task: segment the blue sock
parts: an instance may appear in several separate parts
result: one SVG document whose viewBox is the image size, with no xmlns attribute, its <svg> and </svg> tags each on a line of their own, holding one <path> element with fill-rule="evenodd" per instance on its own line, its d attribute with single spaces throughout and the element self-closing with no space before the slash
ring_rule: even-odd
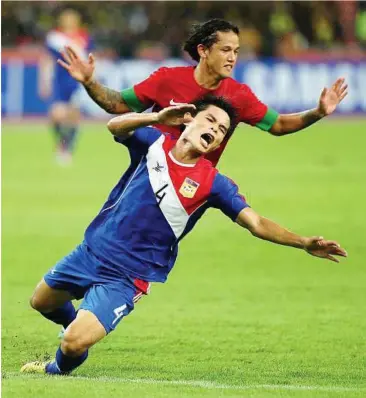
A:
<svg viewBox="0 0 366 398">
<path fill-rule="evenodd" d="M 64 141 L 65 147 L 69 152 L 73 152 L 76 140 L 78 129 L 76 126 L 70 126 L 64 129 Z"/>
<path fill-rule="evenodd" d="M 87 359 L 88 355 L 88 350 L 78 357 L 72 357 L 65 355 L 62 351 L 60 347 L 59 347 L 56 353 L 56 359 L 52 362 L 46 366 L 46 373 L 51 374 L 58 375 L 67 374 L 71 372 L 78 367 Z"/>
<path fill-rule="evenodd" d="M 57 143 L 61 141 L 62 135 L 62 131 L 61 124 L 59 123 L 53 123 L 52 126 L 54 135 L 56 139 Z"/>
<path fill-rule="evenodd" d="M 69 325 L 76 317 L 76 312 L 74 307 L 70 300 L 61 307 L 51 312 L 47 313 L 45 313 L 41 312 L 41 313 L 46 319 L 50 320 L 55 323 L 61 325 L 66 329 Z"/>
</svg>

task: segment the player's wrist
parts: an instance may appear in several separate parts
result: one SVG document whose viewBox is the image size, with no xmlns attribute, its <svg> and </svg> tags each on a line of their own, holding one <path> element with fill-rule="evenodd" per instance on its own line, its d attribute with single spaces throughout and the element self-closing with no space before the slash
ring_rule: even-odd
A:
<svg viewBox="0 0 366 398">
<path fill-rule="evenodd" d="M 327 116 L 324 110 L 323 111 L 320 105 L 314 110 L 315 117 L 316 116 L 319 120 L 325 117 L 326 116 Z"/>
<path fill-rule="evenodd" d="M 82 83 L 85 87 L 90 87 L 95 81 L 95 80 L 92 75 L 91 77 L 87 78 L 86 77 Z"/>
<path fill-rule="evenodd" d="M 310 238 L 306 237 L 300 237 L 300 243 L 301 247 L 303 250 L 307 250 L 308 246 L 309 248 L 310 242 Z"/>
<path fill-rule="evenodd" d="M 155 124 L 160 123 L 160 117 L 158 112 L 152 112 L 150 113 L 151 117 L 151 124 Z"/>
</svg>

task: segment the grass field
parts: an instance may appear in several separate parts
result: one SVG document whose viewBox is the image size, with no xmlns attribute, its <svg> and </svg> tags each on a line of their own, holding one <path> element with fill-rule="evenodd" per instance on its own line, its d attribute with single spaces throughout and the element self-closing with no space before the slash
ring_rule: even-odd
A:
<svg viewBox="0 0 366 398">
<path fill-rule="evenodd" d="M 84 229 L 100 208 L 110 190 L 128 164 L 127 152 L 112 140 L 102 124 L 84 124 L 74 164 L 69 168 L 60 168 L 52 161 L 52 142 L 45 125 L 3 124 L 2 150 L 2 396 L 7 398 L 48 397 L 240 397 L 366 397 L 366 269 L 365 264 L 366 242 L 365 208 L 366 194 L 366 121 L 343 121 L 323 122 L 306 132 L 283 138 L 276 138 L 247 127 L 236 133 L 220 165 L 221 170 L 236 181 L 254 209 L 301 234 L 320 235 L 337 240 L 348 250 L 349 258 L 337 264 L 310 257 L 303 252 L 259 241 L 216 211 L 209 212 L 181 245 L 179 259 L 166 285 L 154 285 L 151 295 L 141 300 L 132 314 L 123 321 L 115 332 L 91 350 L 88 361 L 73 376 L 57 378 L 20 375 L 19 369 L 26 361 L 54 354 L 58 344 L 57 335 L 59 328 L 30 309 L 28 300 L 36 284 L 48 268 L 82 240 Z"/>
</svg>

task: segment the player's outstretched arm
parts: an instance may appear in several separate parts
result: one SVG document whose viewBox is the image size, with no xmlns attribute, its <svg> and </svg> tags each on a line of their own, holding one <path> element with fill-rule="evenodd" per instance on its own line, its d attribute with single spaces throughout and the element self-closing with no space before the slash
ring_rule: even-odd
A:
<svg viewBox="0 0 366 398">
<path fill-rule="evenodd" d="M 335 241 L 326 240 L 322 237 L 303 237 L 291 232 L 270 220 L 259 215 L 252 209 L 248 207 L 240 212 L 236 220 L 239 225 L 247 229 L 255 236 L 261 239 L 269 241 L 278 244 L 302 249 L 311 255 L 327 259 L 336 262 L 340 262 L 335 256 L 347 257 L 346 251 Z"/>
<path fill-rule="evenodd" d="M 59 59 L 57 60 L 58 64 L 65 68 L 74 79 L 82 83 L 91 98 L 103 109 L 107 112 L 113 114 L 123 114 L 131 111 L 123 99 L 120 92 L 107 88 L 95 80 L 93 76 L 95 68 L 95 62 L 93 54 L 89 54 L 88 61 L 84 61 L 80 58 L 72 47 L 66 46 L 64 51 L 61 52 L 63 60 Z"/>
<path fill-rule="evenodd" d="M 348 93 L 347 89 L 348 87 L 345 83 L 345 78 L 339 78 L 332 86 L 330 89 L 324 88 L 321 94 L 317 108 L 303 112 L 294 114 L 280 114 L 273 126 L 269 130 L 273 135 L 278 136 L 286 135 L 303 129 L 315 123 L 324 117 L 329 115 L 334 112 L 339 103 L 345 98 Z"/>
<path fill-rule="evenodd" d="M 110 132 L 117 137 L 119 137 L 119 141 L 130 137 L 136 129 L 156 124 L 163 124 L 171 126 L 175 125 L 179 125 L 190 122 L 192 119 L 191 112 L 195 110 L 195 106 L 191 104 L 181 104 L 179 105 L 165 108 L 159 112 L 143 113 L 142 114 L 136 113 L 130 113 L 116 117 L 110 120 L 107 125 Z"/>
</svg>

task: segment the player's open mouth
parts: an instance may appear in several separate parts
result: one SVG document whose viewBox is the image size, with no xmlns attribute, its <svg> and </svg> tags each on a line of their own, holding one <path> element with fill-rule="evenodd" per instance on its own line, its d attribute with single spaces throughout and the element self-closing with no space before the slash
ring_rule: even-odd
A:
<svg viewBox="0 0 366 398">
<path fill-rule="evenodd" d="M 214 137 L 209 133 L 203 133 L 200 138 L 202 145 L 206 148 L 214 141 Z"/>
</svg>

